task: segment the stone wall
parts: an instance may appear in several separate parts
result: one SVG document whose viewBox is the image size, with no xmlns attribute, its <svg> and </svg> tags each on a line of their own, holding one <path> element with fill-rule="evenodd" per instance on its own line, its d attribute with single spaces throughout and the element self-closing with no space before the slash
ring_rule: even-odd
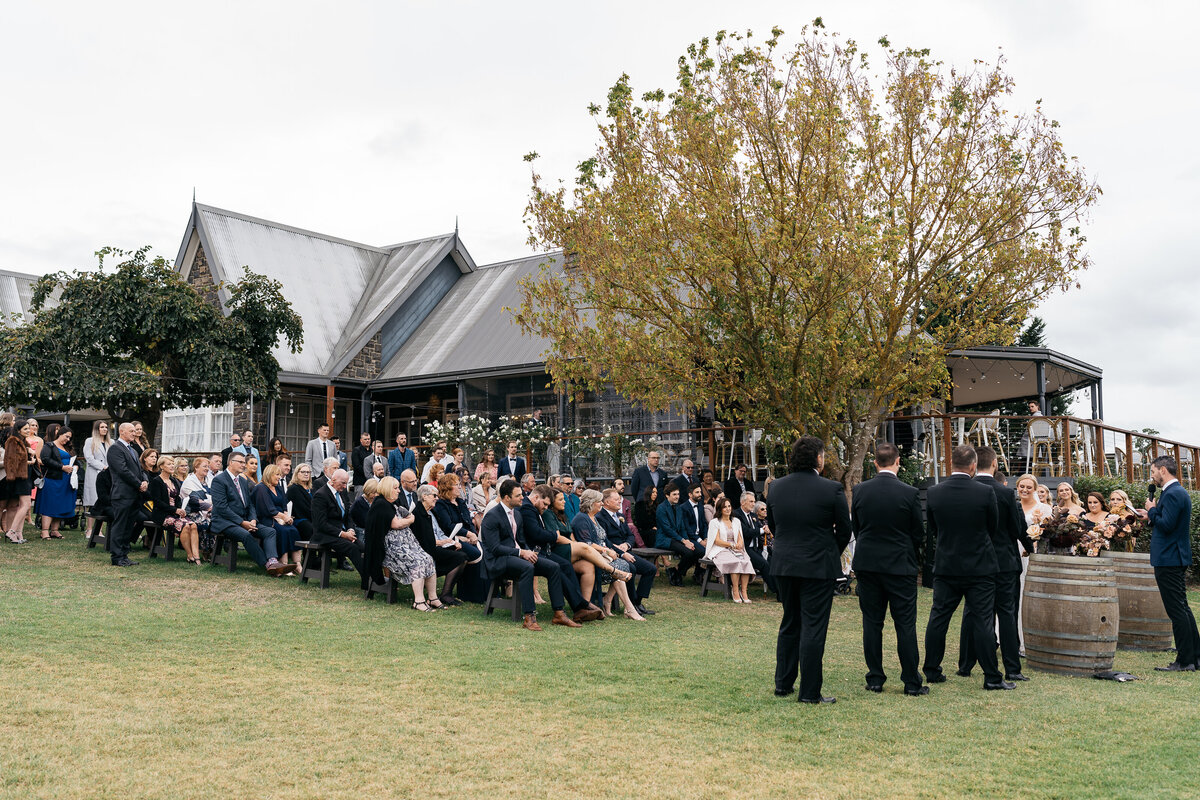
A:
<svg viewBox="0 0 1200 800">
<path fill-rule="evenodd" d="M 220 307 L 220 301 L 217 287 L 202 246 L 198 245 L 197 250 L 187 280 L 206 301 Z"/>
<path fill-rule="evenodd" d="M 382 354 L 381 333 L 377 332 L 345 367 L 338 377 L 365 380 L 371 380 L 377 377 L 381 370 Z"/>
</svg>

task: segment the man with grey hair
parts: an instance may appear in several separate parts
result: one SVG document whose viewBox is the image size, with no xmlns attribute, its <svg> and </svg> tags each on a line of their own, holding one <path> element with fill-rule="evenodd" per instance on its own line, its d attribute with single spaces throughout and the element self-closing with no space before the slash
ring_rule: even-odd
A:
<svg viewBox="0 0 1200 800">
<path fill-rule="evenodd" d="M 347 499 L 344 493 L 349 482 L 349 472 L 339 468 L 333 471 L 325 485 L 313 492 L 312 506 L 313 526 L 312 543 L 328 546 L 338 556 L 349 558 L 360 574 L 363 570 L 363 544 L 354 531 L 349 515 Z"/>
<path fill-rule="evenodd" d="M 312 491 L 314 495 L 321 488 L 329 481 L 333 473 L 339 469 L 339 462 L 337 458 L 331 456 L 323 460 L 320 464 L 321 474 L 314 477 Z"/>
<path fill-rule="evenodd" d="M 212 454 L 209 459 L 209 472 L 206 478 L 206 488 L 211 489 L 213 480 L 217 474 L 221 472 L 224 466 L 223 460 L 221 454 Z"/>
<path fill-rule="evenodd" d="M 740 496 L 738 506 L 732 513 L 733 518 L 737 519 L 743 531 L 746 551 L 756 572 L 761 576 L 771 592 L 775 594 L 775 583 L 770 573 L 768 560 L 762 551 L 764 546 L 763 535 L 764 525 L 756 513 L 756 500 L 753 492 L 743 491 Z"/>
<path fill-rule="evenodd" d="M 525 473 L 520 480 L 520 486 L 523 492 L 523 494 L 527 496 L 532 491 L 536 484 L 536 478 L 534 474 L 530 473 Z"/>
</svg>

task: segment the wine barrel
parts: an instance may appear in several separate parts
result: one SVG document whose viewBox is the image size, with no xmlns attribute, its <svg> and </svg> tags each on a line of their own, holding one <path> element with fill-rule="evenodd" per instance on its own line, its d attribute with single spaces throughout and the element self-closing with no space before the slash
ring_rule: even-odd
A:
<svg viewBox="0 0 1200 800">
<path fill-rule="evenodd" d="M 1120 608 L 1114 565 L 1110 559 L 1035 554 L 1030 556 L 1023 599 L 1022 618 L 1027 664 L 1032 669 L 1060 674 L 1085 676 L 1112 669 L 1118 637 Z"/>
<path fill-rule="evenodd" d="M 1149 560 L 1149 553 L 1111 552 L 1104 554 L 1112 559 L 1116 577 L 1120 608 L 1118 648 L 1126 650 L 1166 651 L 1172 647 L 1173 633 L 1171 621 L 1165 610 Z"/>
</svg>

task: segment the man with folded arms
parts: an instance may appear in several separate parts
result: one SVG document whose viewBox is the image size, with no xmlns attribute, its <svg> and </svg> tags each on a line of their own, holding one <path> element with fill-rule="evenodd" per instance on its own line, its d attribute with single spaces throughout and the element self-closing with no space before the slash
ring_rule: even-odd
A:
<svg viewBox="0 0 1200 800">
<path fill-rule="evenodd" d="M 882 634 L 886 612 L 889 607 L 897 638 L 897 648 L 905 694 L 915 696 L 928 695 L 929 687 L 922 685 L 916 628 L 917 612 L 917 553 L 925 535 L 918 490 L 898 480 L 899 452 L 894 444 L 881 442 L 876 445 L 875 465 L 878 475 L 854 488 L 850 518 L 857 542 L 852 566 L 857 579 L 859 603 L 863 618 L 863 650 L 867 667 L 866 690 L 881 693 L 886 680 L 882 657 Z"/>
<path fill-rule="evenodd" d="M 235 451 L 230 453 L 228 467 L 214 478 L 211 490 L 213 508 L 210 532 L 236 539 L 255 562 L 273 576 L 278 576 L 299 570 L 293 565 L 283 564 L 278 561 L 275 528 L 264 526 L 260 529 L 257 524 L 255 505 L 251 498 L 249 484 L 241 475 L 245 467 L 246 455 Z"/>
<path fill-rule="evenodd" d="M 523 499 L 523 492 L 514 480 L 508 479 L 501 482 L 498 491 L 499 502 L 484 515 L 481 525 L 484 563 L 491 578 L 505 578 L 513 580 L 520 595 L 524 617 L 523 628 L 533 631 L 542 631 L 536 619 L 533 584 L 534 578 L 539 575 L 546 578 L 554 612 L 552 623 L 568 627 L 581 627 L 563 612 L 564 605 L 559 565 L 538 556 L 526 543 L 522 531 L 521 515 L 517 511 Z"/>
<path fill-rule="evenodd" d="M 1013 690 L 1016 684 L 1004 680 L 997 667 L 996 646 L 992 624 L 998 562 L 993 543 L 999 524 L 998 507 L 993 489 L 973 480 L 977 463 L 976 451 L 969 445 L 959 445 L 951 453 L 952 474 L 928 490 L 927 497 L 927 522 L 930 536 L 935 537 L 936 547 L 933 574 L 933 603 L 925 635 L 925 657 L 923 671 L 928 682 L 937 684 L 946 680 L 941 665 L 945 652 L 946 634 L 953 614 L 964 599 L 973 620 L 975 654 L 984 673 L 984 690 Z"/>
</svg>

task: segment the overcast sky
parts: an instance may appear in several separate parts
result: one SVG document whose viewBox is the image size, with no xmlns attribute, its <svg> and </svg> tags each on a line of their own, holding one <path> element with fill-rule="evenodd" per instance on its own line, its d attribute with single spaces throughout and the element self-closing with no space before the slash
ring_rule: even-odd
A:
<svg viewBox="0 0 1200 800">
<path fill-rule="evenodd" d="M 1042 98 L 1044 111 L 1062 122 L 1061 137 L 1105 191 L 1088 230 L 1095 267 L 1081 277 L 1082 289 L 1045 302 L 1049 346 L 1104 369 L 1106 418 L 1114 426 L 1157 428 L 1188 443 L 1200 443 L 1197 305 L 1200 295 L 1195 244 L 1200 176 L 1195 50 L 1200 4 L 1089 2 L 777 2 L 479 3 L 377 2 L 21 3 L 5 0 L 0 42 L 0 268 L 37 273 L 92 265 L 92 252 L 107 244 L 131 248 L 144 244 L 173 259 L 183 235 L 193 193 L 204 203 L 379 246 L 453 230 L 456 217 L 466 246 L 481 265 L 528 253 L 523 216 L 530 175 L 521 155 L 537 149 L 543 175 L 564 177 L 594 148 L 594 123 L 585 111 L 625 71 L 639 91 L 671 84 L 677 58 L 688 43 L 722 28 L 767 32 L 775 24 L 793 34 L 818 14 L 829 28 L 868 44 L 886 34 L 895 46 L 927 47 L 950 65 L 1005 55 L 1022 105 Z M 1085 395 L 1075 409 L 1086 416 Z"/>
</svg>

